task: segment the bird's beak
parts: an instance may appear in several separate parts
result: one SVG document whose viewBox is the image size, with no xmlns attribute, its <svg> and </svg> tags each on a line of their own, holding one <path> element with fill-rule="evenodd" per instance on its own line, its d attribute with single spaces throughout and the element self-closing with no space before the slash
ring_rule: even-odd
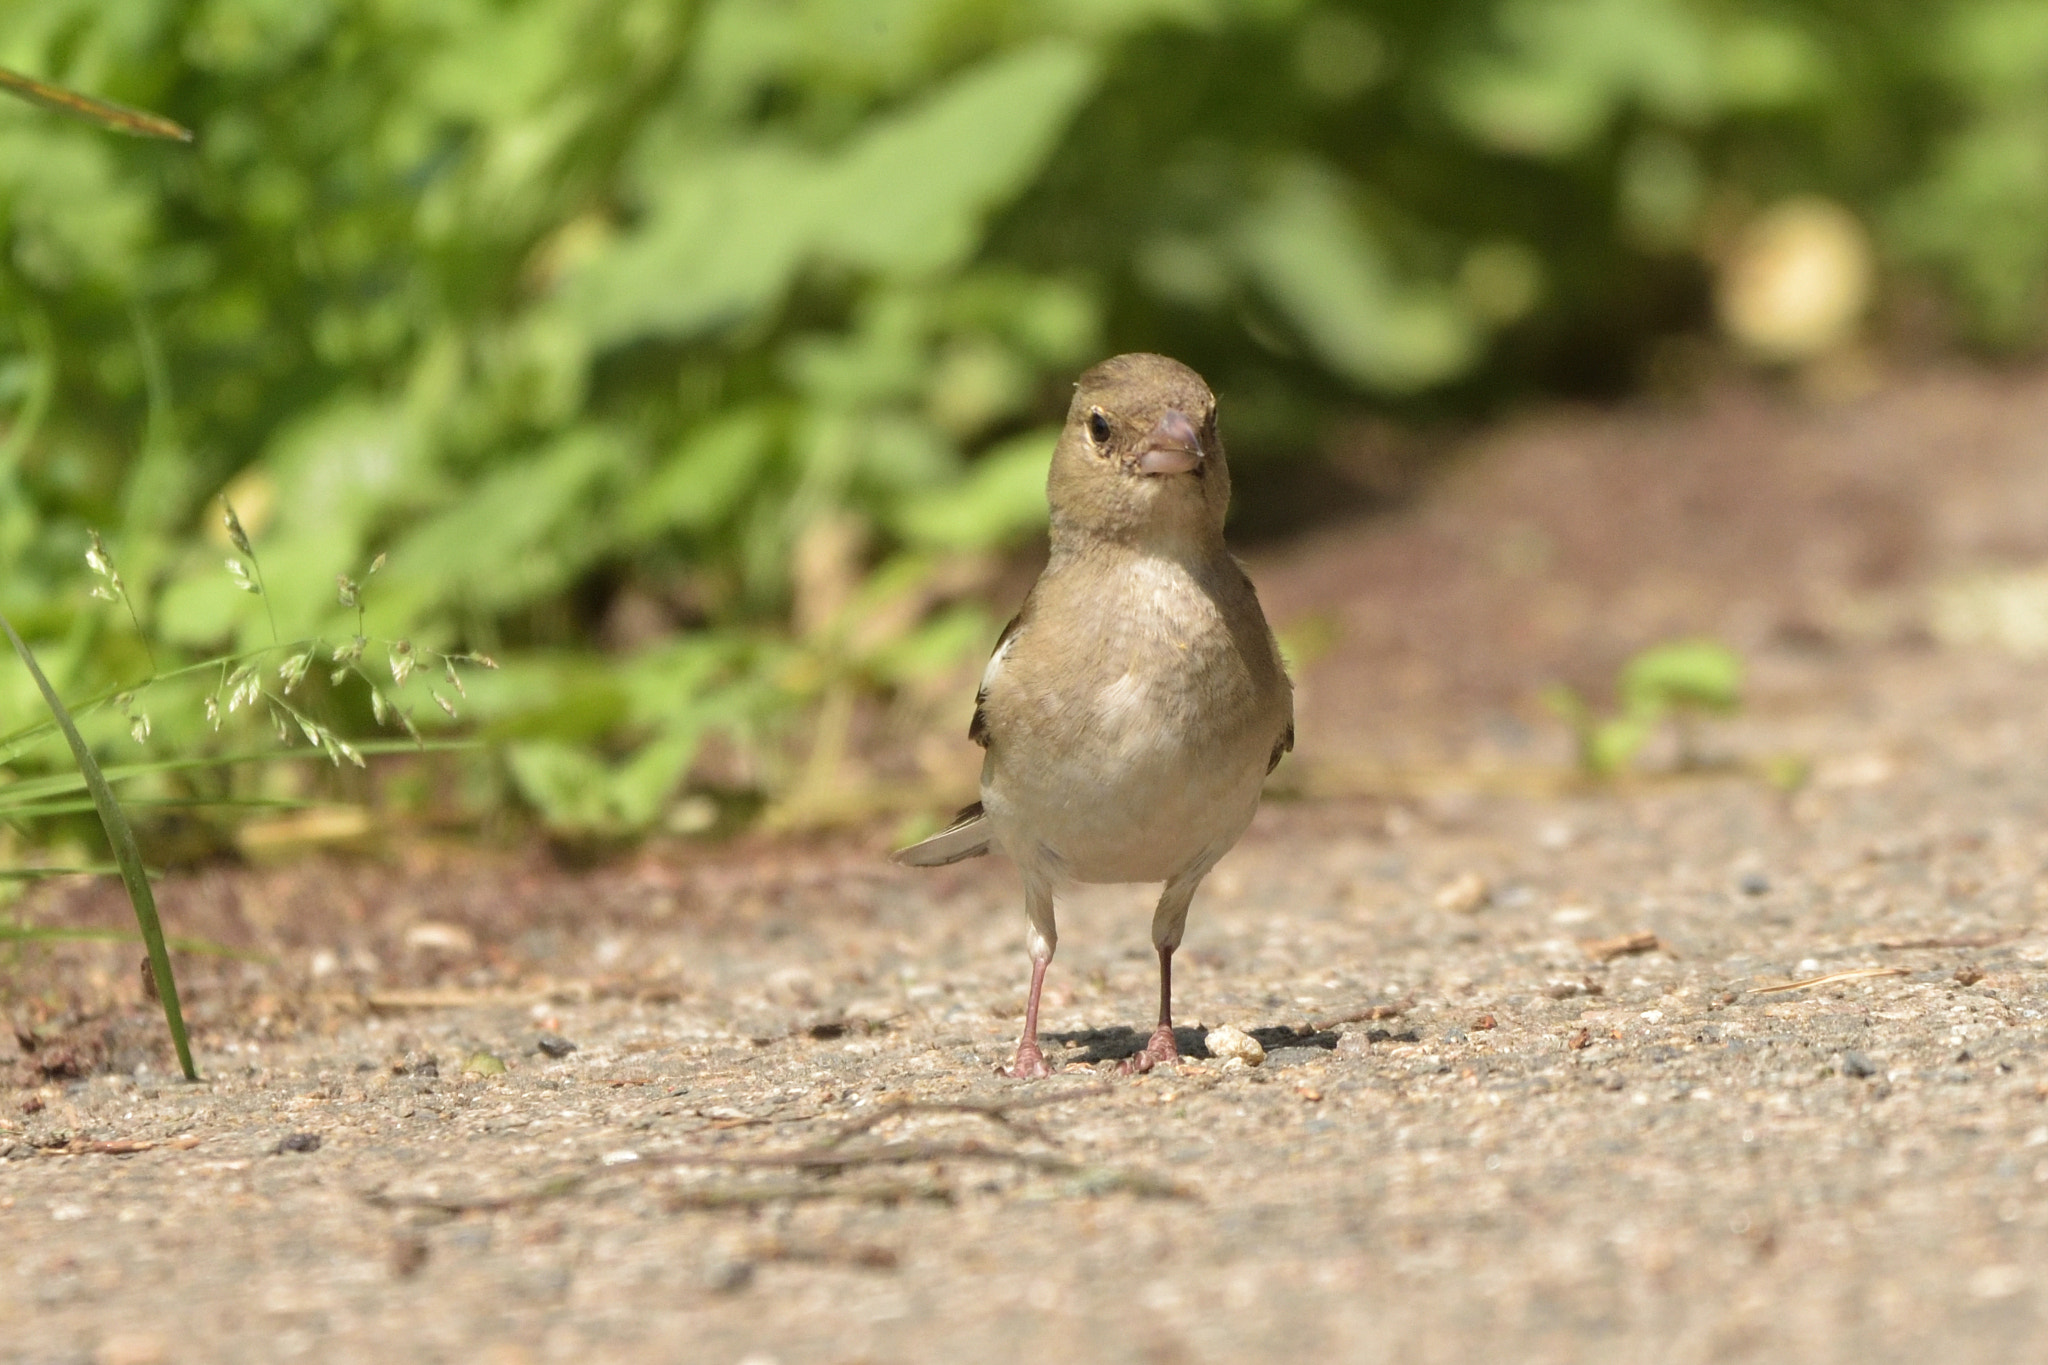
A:
<svg viewBox="0 0 2048 1365">
<path fill-rule="evenodd" d="M 1198 470 L 1204 458 L 1199 432 L 1187 416 L 1177 410 L 1169 409 L 1147 436 L 1137 462 L 1138 471 L 1147 475 L 1173 475 Z"/>
</svg>

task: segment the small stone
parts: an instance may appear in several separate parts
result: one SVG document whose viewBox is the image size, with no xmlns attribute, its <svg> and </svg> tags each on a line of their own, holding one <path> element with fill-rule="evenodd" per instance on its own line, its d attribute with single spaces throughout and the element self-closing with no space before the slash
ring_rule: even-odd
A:
<svg viewBox="0 0 2048 1365">
<path fill-rule="evenodd" d="M 1984 974 L 1980 969 L 1971 964 L 1965 964 L 1957 969 L 1953 976 L 1957 983 L 1965 987 L 1975 985 L 1983 979 Z"/>
<path fill-rule="evenodd" d="M 319 1134 L 307 1132 L 294 1132 L 281 1139 L 274 1150 L 276 1154 L 302 1154 L 317 1151 L 322 1144 L 322 1138 Z"/>
<path fill-rule="evenodd" d="M 406 1234 L 394 1238 L 390 1246 L 388 1259 L 393 1275 L 401 1279 L 409 1278 L 418 1272 L 426 1263 L 429 1253 L 428 1242 L 417 1234 Z"/>
<path fill-rule="evenodd" d="M 507 1069 L 505 1062 L 497 1056 L 487 1051 L 479 1050 L 469 1056 L 461 1068 L 465 1074 L 492 1075 L 506 1074 Z"/>
<path fill-rule="evenodd" d="M 475 952 L 476 942 L 473 932 L 460 925 L 434 921 L 421 921 L 410 926 L 402 936 L 406 945 L 412 949 L 435 951 L 458 955 L 466 955 Z"/>
<path fill-rule="evenodd" d="M 1234 1026 L 1226 1024 L 1208 1032 L 1204 1040 L 1206 1049 L 1212 1057 L 1222 1059 L 1226 1065 L 1233 1059 L 1245 1066 L 1255 1067 L 1264 1062 L 1266 1054 L 1260 1043 L 1244 1031 Z"/>
<path fill-rule="evenodd" d="M 1485 1031 L 1492 1030 L 1497 1027 L 1497 1021 L 1494 1015 L 1486 1012 L 1473 1021 L 1472 1027 L 1474 1030 Z"/>
<path fill-rule="evenodd" d="M 537 1051 L 551 1058 L 560 1059 L 578 1050 L 578 1044 L 556 1033 L 543 1033 L 537 1039 L 535 1045 Z"/>
<path fill-rule="evenodd" d="M 110 1335 L 104 1339 L 94 1355 L 95 1365 L 161 1365 L 169 1359 L 169 1347 L 163 1336 L 147 1332 L 124 1332 Z"/>
<path fill-rule="evenodd" d="M 1492 890 L 1486 879 L 1476 872 L 1467 870 L 1440 887 L 1433 898 L 1437 909 L 1446 913 L 1470 915 L 1484 909 L 1492 900 Z"/>
<path fill-rule="evenodd" d="M 1761 872 L 1751 871 L 1742 875 L 1738 882 L 1738 886 L 1742 894 L 1753 897 L 1765 895 L 1772 886 L 1768 877 Z"/>
<path fill-rule="evenodd" d="M 1866 1078 L 1877 1074 L 1878 1068 L 1871 1058 L 1859 1051 L 1849 1050 L 1842 1053 L 1841 1070 L 1844 1075 L 1855 1078 Z"/>
<path fill-rule="evenodd" d="M 719 1257 L 709 1262 L 704 1269 L 704 1284 L 714 1292 L 731 1293 L 743 1289 L 753 1281 L 755 1270 L 754 1265 L 748 1260 Z"/>
</svg>

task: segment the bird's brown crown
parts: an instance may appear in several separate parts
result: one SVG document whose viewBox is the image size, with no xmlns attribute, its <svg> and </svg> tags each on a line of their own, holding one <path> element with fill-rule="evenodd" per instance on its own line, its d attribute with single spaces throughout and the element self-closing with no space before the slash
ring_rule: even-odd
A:
<svg viewBox="0 0 2048 1365">
<path fill-rule="evenodd" d="M 1055 546 L 1089 541 L 1219 543 L 1229 499 L 1229 473 L 1216 428 L 1216 399 L 1198 373 L 1168 356 L 1135 352 L 1107 359 L 1081 375 L 1052 463 L 1048 486 Z"/>
</svg>

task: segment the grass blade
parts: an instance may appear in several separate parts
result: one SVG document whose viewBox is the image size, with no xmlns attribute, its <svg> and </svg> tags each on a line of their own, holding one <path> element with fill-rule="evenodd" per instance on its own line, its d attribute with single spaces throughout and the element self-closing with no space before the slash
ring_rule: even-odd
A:
<svg viewBox="0 0 2048 1365">
<path fill-rule="evenodd" d="M 190 770 L 219 770 L 246 763 L 331 762 L 326 754 L 316 748 L 262 750 L 233 754 L 104 765 L 101 771 L 110 784 L 117 785 L 130 778 Z M 11 809 L 10 803 L 78 793 L 87 790 L 84 780 L 74 771 L 18 781 L 0 788 L 0 811 Z M 388 754 L 414 755 L 419 753 L 453 752 L 480 748 L 475 741 L 437 741 L 419 745 L 407 740 L 353 742 L 352 747 L 367 757 Z M 218 804 L 235 805 L 241 798 L 223 798 Z M 79 708 L 72 708 L 74 718 L 81 713 Z"/>
<path fill-rule="evenodd" d="M 78 729 L 29 649 L 4 615 L 0 615 L 0 626 L 30 672 L 70 746 L 79 771 L 86 783 L 134 909 L 182 1072 L 188 1081 L 197 1079 L 172 969 L 153 895 L 131 825 Z"/>
<path fill-rule="evenodd" d="M 69 876 L 90 875 L 117 875 L 119 871 L 118 864 L 92 864 L 77 866 L 43 866 L 8 868 L 0 868 L 0 882 L 13 881 L 34 881 Z"/>
<path fill-rule="evenodd" d="M 131 943 L 140 941 L 138 934 L 126 931 L 86 927 L 25 926 L 0 924 L 0 944 L 62 942 L 116 942 Z M 237 948 L 208 939 L 185 936 L 174 936 L 166 940 L 170 947 L 182 953 L 213 956 L 273 965 L 275 959 L 261 952 Z"/>
<path fill-rule="evenodd" d="M 188 798 L 129 798 L 125 806 L 140 809 L 301 809 L 316 803 L 309 799 L 241 797 L 222 799 L 192 797 Z M 14 805 L 0 800 L 0 821 L 14 822 L 80 813 L 97 809 L 97 802 L 84 798 L 62 798 Z"/>
<path fill-rule="evenodd" d="M 132 135 L 191 143 L 195 136 L 190 130 L 165 117 L 41 82 L 11 70 L 0 68 L 0 87 L 30 102 L 92 122 L 112 130 Z"/>
</svg>

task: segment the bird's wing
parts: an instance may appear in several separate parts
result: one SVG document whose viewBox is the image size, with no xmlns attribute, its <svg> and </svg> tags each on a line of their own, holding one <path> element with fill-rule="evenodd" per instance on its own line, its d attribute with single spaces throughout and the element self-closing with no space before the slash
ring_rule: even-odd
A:
<svg viewBox="0 0 2048 1365">
<path fill-rule="evenodd" d="M 990 738 L 985 709 L 990 687 L 998 675 L 1011 647 L 1030 614 L 1031 602 L 1027 597 L 1025 604 L 1002 630 L 986 665 L 978 687 L 975 707 L 968 733 L 971 740 L 985 749 L 989 746 Z"/>
<path fill-rule="evenodd" d="M 1272 772 L 1285 753 L 1292 751 L 1295 744 L 1295 726 L 1291 717 L 1283 734 L 1276 742 L 1269 757 L 1268 774 Z"/>
<path fill-rule="evenodd" d="M 946 829 L 917 843 L 891 854 L 892 861 L 909 866 L 941 866 L 985 854 L 990 847 L 990 835 L 981 802 L 976 802 L 960 811 Z"/>
</svg>

